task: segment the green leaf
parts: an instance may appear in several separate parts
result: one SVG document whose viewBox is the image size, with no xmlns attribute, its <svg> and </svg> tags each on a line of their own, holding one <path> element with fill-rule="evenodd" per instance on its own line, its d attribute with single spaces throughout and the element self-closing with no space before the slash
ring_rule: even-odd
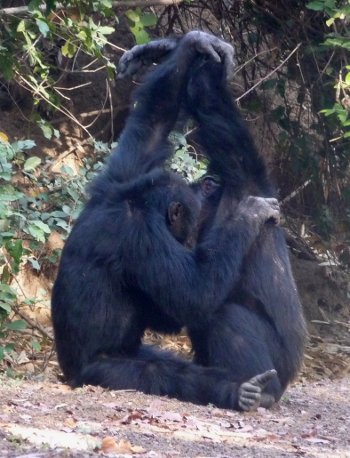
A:
<svg viewBox="0 0 350 458">
<path fill-rule="evenodd" d="M 64 212 L 60 211 L 54 211 L 49 215 L 55 218 L 63 218 L 67 216 L 68 215 Z"/>
<path fill-rule="evenodd" d="M 66 231 L 70 230 L 69 229 L 69 226 L 67 222 L 63 220 L 59 220 L 57 221 L 56 222 L 56 226 L 59 227 L 60 227 Z"/>
<path fill-rule="evenodd" d="M 83 30 L 81 30 L 77 35 L 78 38 L 84 42 L 86 41 L 88 37 L 86 32 Z"/>
<path fill-rule="evenodd" d="M 130 20 L 136 24 L 136 23 L 140 22 L 140 15 L 139 11 L 135 10 L 127 10 L 125 14 L 129 20 Z"/>
<path fill-rule="evenodd" d="M 327 117 L 336 113 L 336 110 L 332 108 L 333 109 L 326 109 L 320 110 L 320 113 L 324 114 Z"/>
<path fill-rule="evenodd" d="M 77 50 L 77 47 L 69 40 L 67 40 L 61 49 L 63 56 L 70 58 L 74 57 L 75 54 Z"/>
<path fill-rule="evenodd" d="M 26 160 L 23 167 L 24 171 L 28 172 L 34 170 L 40 165 L 41 161 L 41 159 L 40 158 L 36 156 L 32 156 Z"/>
<path fill-rule="evenodd" d="M 52 138 L 53 134 L 53 130 L 52 126 L 48 123 L 44 121 L 39 121 L 38 124 L 43 133 L 44 137 L 50 140 Z"/>
<path fill-rule="evenodd" d="M 48 34 L 50 31 L 50 29 L 47 23 L 47 22 L 42 19 L 36 19 L 36 23 L 38 27 L 41 34 L 46 38 Z"/>
<path fill-rule="evenodd" d="M 311 1 L 313 2 L 309 2 L 306 6 L 308 9 L 316 11 L 323 11 L 325 9 L 325 5 L 323 1 Z"/>
<path fill-rule="evenodd" d="M 22 193 L 18 191 L 11 185 L 7 184 L 8 185 L 4 185 L 0 186 L 0 202 L 10 202 L 15 201 L 23 197 L 23 193 Z"/>
<path fill-rule="evenodd" d="M 0 308 L 6 311 L 7 314 L 10 314 L 12 310 L 11 306 L 9 304 L 1 302 L 1 294 L 0 296 Z"/>
<path fill-rule="evenodd" d="M 22 140 L 15 142 L 11 145 L 13 149 L 17 152 L 18 152 L 31 149 L 36 145 L 35 141 L 31 140 Z"/>
<path fill-rule="evenodd" d="M 147 27 L 151 26 L 155 26 L 157 22 L 157 18 L 155 14 L 151 13 L 144 13 L 141 17 L 141 21 L 144 26 Z"/>
<path fill-rule="evenodd" d="M 41 351 L 41 347 L 40 343 L 36 340 L 33 339 L 31 344 L 34 351 L 38 352 Z"/>
<path fill-rule="evenodd" d="M 22 260 L 22 256 L 24 252 L 23 246 L 22 244 L 22 240 L 16 240 L 14 241 L 8 241 L 5 246 L 7 250 L 10 254 L 12 258 L 13 262 L 11 263 L 14 271 L 14 273 L 18 273 L 19 269 L 19 266 Z"/>
<path fill-rule="evenodd" d="M 67 205 L 63 205 L 62 208 L 63 212 L 67 215 L 71 215 L 71 213 L 72 209 Z"/>
<path fill-rule="evenodd" d="M 21 20 L 18 25 L 17 28 L 17 32 L 24 32 L 26 28 L 26 24 L 25 20 Z"/>
<path fill-rule="evenodd" d="M 44 232 L 48 234 L 52 233 L 48 225 L 39 220 L 36 221 L 31 222 L 39 228 Z"/>
<path fill-rule="evenodd" d="M 6 324 L 5 323 L 5 327 L 10 330 L 17 331 L 25 329 L 27 326 L 26 322 L 23 320 L 16 320 L 10 323 Z"/>
<path fill-rule="evenodd" d="M 98 32 L 103 35 L 108 35 L 112 34 L 115 30 L 115 28 L 106 26 L 102 26 L 98 28 Z"/>
<path fill-rule="evenodd" d="M 347 111 L 345 110 L 342 111 L 344 112 L 340 112 L 337 114 L 338 118 L 342 124 L 346 122 L 348 115 Z"/>
<path fill-rule="evenodd" d="M 130 27 L 130 29 L 134 35 L 137 44 L 144 44 L 148 42 L 149 42 L 150 39 L 148 34 L 147 31 L 138 27 Z"/>
<path fill-rule="evenodd" d="M 14 351 L 15 346 L 14 343 L 9 343 L 4 346 L 6 347 L 4 347 L 6 352 L 8 353 Z"/>
<path fill-rule="evenodd" d="M 41 267 L 38 261 L 34 258 L 29 258 L 28 260 L 30 263 L 33 269 L 39 272 L 41 268 Z"/>
<path fill-rule="evenodd" d="M 42 230 L 34 224 L 30 224 L 27 228 L 24 228 L 24 231 L 28 233 L 36 240 L 40 242 L 45 243 L 45 234 L 43 230 Z"/>
<path fill-rule="evenodd" d="M 16 299 L 16 293 L 11 286 L 8 285 L 3 283 L 0 283 L 0 294 L 1 300 L 5 301 L 5 300 L 10 302 Z"/>
</svg>

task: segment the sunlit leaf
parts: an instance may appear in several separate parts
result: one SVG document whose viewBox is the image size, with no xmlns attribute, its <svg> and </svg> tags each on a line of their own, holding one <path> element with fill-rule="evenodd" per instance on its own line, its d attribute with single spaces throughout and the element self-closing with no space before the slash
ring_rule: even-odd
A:
<svg viewBox="0 0 350 458">
<path fill-rule="evenodd" d="M 7 142 L 9 142 L 9 138 L 8 137 L 5 133 L 0 131 L 0 141 Z"/>
<path fill-rule="evenodd" d="M 24 171 L 28 172 L 31 171 L 35 170 L 40 164 L 41 163 L 41 159 L 40 158 L 36 156 L 32 156 L 26 160 L 23 167 Z"/>
<path fill-rule="evenodd" d="M 50 29 L 47 23 L 47 22 L 42 19 L 36 19 L 36 23 L 39 29 L 41 34 L 46 38 L 48 34 L 50 31 Z"/>
</svg>

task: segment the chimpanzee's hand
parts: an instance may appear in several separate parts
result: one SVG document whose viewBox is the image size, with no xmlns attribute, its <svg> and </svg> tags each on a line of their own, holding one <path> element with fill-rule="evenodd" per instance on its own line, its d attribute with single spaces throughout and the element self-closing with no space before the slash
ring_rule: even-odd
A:
<svg viewBox="0 0 350 458">
<path fill-rule="evenodd" d="M 155 40 L 143 45 L 137 45 L 125 52 L 119 61 L 118 66 L 118 78 L 123 78 L 127 76 L 132 76 L 138 72 L 144 67 L 148 67 L 153 63 L 158 63 L 178 46 L 179 39 L 173 38 L 163 38 L 165 39 Z"/>
<path fill-rule="evenodd" d="M 208 55 L 212 57 L 215 61 L 223 64 L 225 68 L 225 73 L 227 78 L 230 78 L 232 74 L 234 66 L 234 50 L 233 46 L 215 36 L 205 32 L 199 31 L 191 31 L 184 36 L 183 40 L 195 49 L 201 54 Z"/>
<path fill-rule="evenodd" d="M 258 229 L 263 224 L 267 222 L 271 222 L 277 225 L 280 223 L 280 209 L 279 204 L 277 199 L 273 198 L 268 198 L 253 196 L 249 196 L 244 199 L 238 204 L 236 212 L 236 218 L 240 220 L 244 220 L 248 227 L 252 227 Z"/>
<path fill-rule="evenodd" d="M 167 38 L 153 41 L 144 45 L 137 45 L 125 53 L 121 58 L 118 65 L 118 78 L 123 78 L 127 76 L 132 76 L 144 67 L 159 62 L 180 45 L 192 49 L 200 54 L 211 56 L 215 61 L 220 62 L 225 66 L 225 73 L 227 77 L 231 76 L 234 65 L 234 50 L 231 45 L 212 35 L 201 31 L 192 31 L 180 38 Z"/>
</svg>

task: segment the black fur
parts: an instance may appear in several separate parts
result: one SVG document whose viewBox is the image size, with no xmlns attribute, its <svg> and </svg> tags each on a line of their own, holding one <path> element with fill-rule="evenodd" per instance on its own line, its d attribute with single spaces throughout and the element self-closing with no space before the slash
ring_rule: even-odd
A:
<svg viewBox="0 0 350 458">
<path fill-rule="evenodd" d="M 190 326 L 189 331 L 195 353 L 195 362 L 205 366 L 215 366 L 227 369 L 245 379 L 274 367 L 279 375 L 267 385 L 266 391 L 269 395 L 261 405 L 268 406 L 280 398 L 287 385 L 295 376 L 302 361 L 306 331 L 300 302 L 291 270 L 286 243 L 280 227 L 265 225 L 259 236 L 245 257 L 240 269 L 240 274 L 232 278 L 231 292 L 222 305 L 214 314 L 207 316 L 206 324 Z M 238 203 L 248 195 L 276 197 L 276 192 L 268 176 L 264 162 L 258 154 L 248 130 L 232 101 L 224 76 L 222 67 L 213 61 L 200 57 L 192 68 L 188 90 L 188 109 L 199 125 L 195 141 L 210 160 L 210 172 L 221 179 L 221 189 L 209 199 L 202 226 L 203 237 L 211 227 L 210 220 L 217 220 L 220 209 L 228 202 L 232 209 L 233 201 Z"/>
<path fill-rule="evenodd" d="M 182 326 L 204 321 L 223 304 L 232 287 L 232 280 L 239 275 L 242 260 L 258 235 L 265 221 L 277 214 L 276 202 L 262 199 L 249 199 L 236 208 L 234 218 L 230 213 L 216 222 L 201 238 L 201 242 L 193 252 L 178 242 L 170 230 L 167 216 L 170 203 L 178 202 L 191 213 L 191 222 L 195 221 L 199 211 L 199 205 L 194 192 L 177 176 L 166 171 L 163 165 L 172 153 L 166 139 L 175 122 L 181 101 L 184 97 L 189 69 L 198 53 L 197 44 L 201 44 L 201 52 L 211 45 L 211 37 L 187 34 L 169 58 L 152 73 L 136 93 L 135 103 L 117 148 L 112 153 L 104 172 L 95 180 L 90 190 L 91 197 L 77 221 L 65 245 L 52 295 L 52 314 L 58 358 L 65 377 L 72 386 L 92 384 L 114 389 L 137 389 L 146 393 L 166 395 L 197 403 L 212 403 L 220 407 L 248 409 L 260 399 L 260 393 L 264 385 L 275 374 L 271 371 L 250 382 L 241 384 L 248 379 L 234 376 L 229 370 L 217 368 L 205 368 L 141 345 L 141 339 L 146 328 L 176 333 Z"/>
</svg>

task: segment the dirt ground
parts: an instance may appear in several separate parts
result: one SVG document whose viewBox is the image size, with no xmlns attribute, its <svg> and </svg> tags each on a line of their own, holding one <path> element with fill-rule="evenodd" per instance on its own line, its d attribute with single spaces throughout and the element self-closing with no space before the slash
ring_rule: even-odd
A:
<svg viewBox="0 0 350 458">
<path fill-rule="evenodd" d="M 133 391 L 114 392 L 92 387 L 87 387 L 73 391 L 63 384 L 40 381 L 13 381 L 4 378 L 0 379 L 0 456 L 29 458 L 50 457 L 131 456 L 140 457 L 250 457 L 350 457 L 350 377 L 332 381 L 320 381 L 316 382 L 300 381 L 290 387 L 280 403 L 271 410 L 260 409 L 253 413 L 239 413 L 218 409 L 212 406 L 202 407 L 170 399 L 144 395 Z"/>
</svg>

